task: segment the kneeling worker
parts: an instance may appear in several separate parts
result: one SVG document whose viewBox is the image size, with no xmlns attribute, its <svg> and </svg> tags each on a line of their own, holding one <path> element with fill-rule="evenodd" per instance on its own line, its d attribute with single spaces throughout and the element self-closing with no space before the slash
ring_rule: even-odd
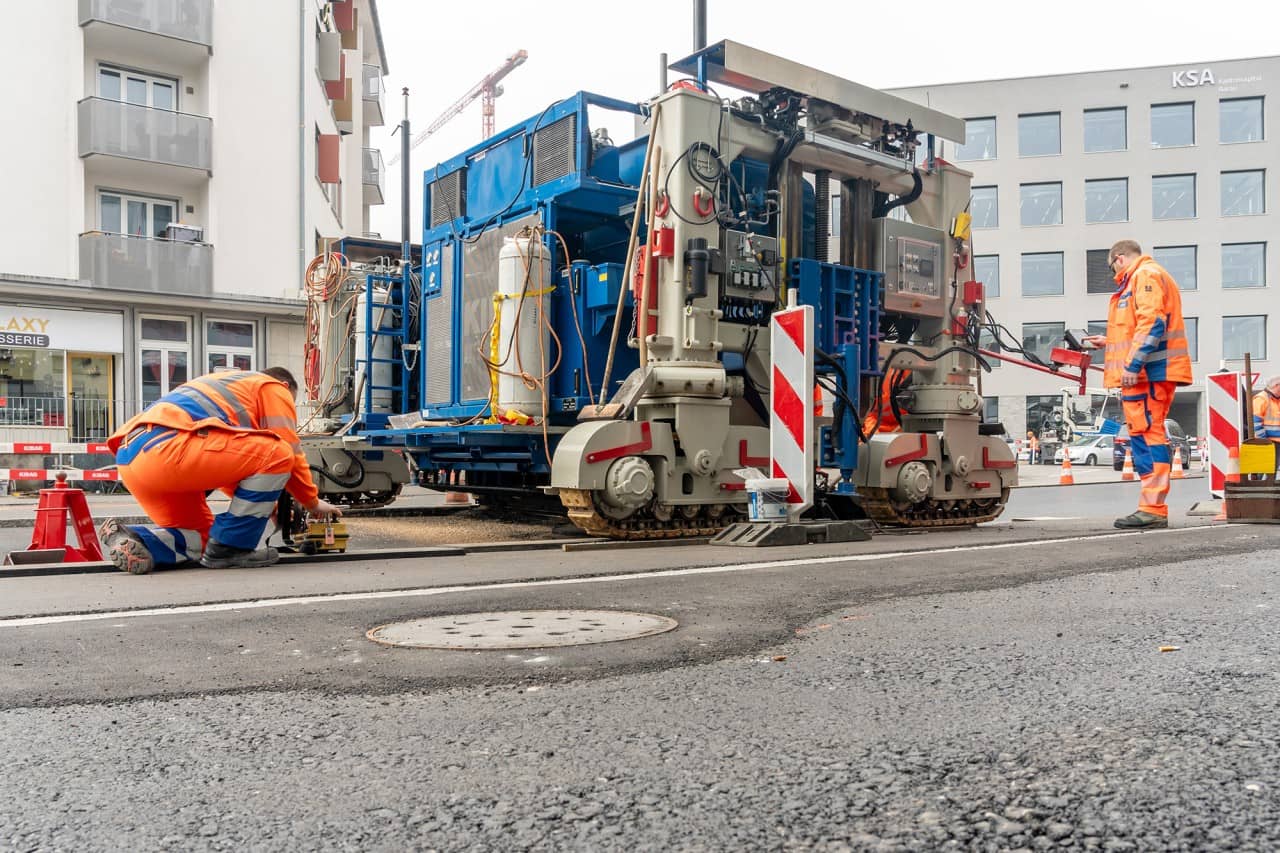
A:
<svg viewBox="0 0 1280 853">
<path fill-rule="evenodd" d="M 225 372 L 200 376 L 171 391 L 120 428 L 106 443 L 116 455 L 120 479 L 157 526 L 126 526 L 111 518 L 98 531 L 116 568 L 135 574 L 145 574 L 157 566 L 198 559 L 207 568 L 266 566 L 279 561 L 276 548 L 257 548 L 282 490 L 286 491 L 314 516 L 340 516 L 340 509 L 320 499 L 296 432 L 296 380 L 286 368 L 273 367 L 260 372 Z M 233 498 L 227 510 L 214 517 L 205 495 L 216 488 L 227 492 Z"/>
</svg>

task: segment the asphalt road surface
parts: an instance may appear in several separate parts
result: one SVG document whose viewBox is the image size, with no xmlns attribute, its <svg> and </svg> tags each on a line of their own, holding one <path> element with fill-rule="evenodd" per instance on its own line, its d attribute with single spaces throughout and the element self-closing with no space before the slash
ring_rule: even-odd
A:
<svg viewBox="0 0 1280 853">
<path fill-rule="evenodd" d="M 937 849 L 1270 850 L 1280 849 L 1280 681 L 1276 661 L 1280 646 L 1280 529 L 1232 525 L 1117 535 L 1104 519 L 996 525 L 969 531 L 879 537 L 871 542 L 762 552 L 695 547 L 529 552 L 227 572 L 190 569 L 137 578 L 116 574 L 0 581 L 0 847 L 18 850 L 422 849 L 725 850 L 933 850 Z M 551 650 L 470 652 L 385 648 L 363 637 L 373 626 L 430 615 L 569 607 L 647 612 L 678 619 L 679 629 L 645 639 Z"/>
</svg>

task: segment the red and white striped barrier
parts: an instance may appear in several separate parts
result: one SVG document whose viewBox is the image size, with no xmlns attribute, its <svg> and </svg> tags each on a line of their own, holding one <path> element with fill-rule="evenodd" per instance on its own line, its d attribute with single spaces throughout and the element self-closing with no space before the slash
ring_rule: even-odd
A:
<svg viewBox="0 0 1280 853">
<path fill-rule="evenodd" d="M 795 306 L 773 313 L 770 329 L 772 371 L 770 436 L 771 477 L 788 479 L 788 516 L 794 522 L 813 502 L 815 466 L 812 390 L 814 386 L 814 314 L 812 306 Z"/>
<path fill-rule="evenodd" d="M 27 442 L 6 442 L 0 444 L 0 454 L 47 454 L 68 453 L 111 454 L 110 449 L 106 443 L 49 443 Z"/>
<path fill-rule="evenodd" d="M 67 481 L 118 481 L 118 471 L 114 468 L 94 470 L 90 469 L 48 469 L 0 468 L 0 480 L 27 481 L 38 481 L 53 480 L 60 474 L 65 474 Z"/>
<path fill-rule="evenodd" d="M 1231 448 L 1238 450 L 1243 438 L 1243 417 L 1245 408 L 1243 374 L 1232 372 L 1211 374 L 1206 377 L 1209 428 L 1208 445 L 1211 496 L 1223 499 L 1227 462 Z M 1258 375 L 1253 378 L 1256 384 Z"/>
</svg>

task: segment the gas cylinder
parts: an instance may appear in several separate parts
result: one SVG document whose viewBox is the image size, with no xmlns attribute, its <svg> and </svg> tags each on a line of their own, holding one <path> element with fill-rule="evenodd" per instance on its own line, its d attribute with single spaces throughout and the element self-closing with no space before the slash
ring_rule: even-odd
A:
<svg viewBox="0 0 1280 853">
<path fill-rule="evenodd" d="M 542 240 L 519 236 L 506 238 L 499 255 L 498 274 L 498 290 L 500 297 L 496 304 L 499 312 L 497 362 L 501 365 L 498 380 L 498 403 L 500 410 L 513 409 L 529 415 L 541 415 L 542 392 L 525 381 L 519 374 L 523 374 L 535 380 L 543 380 L 551 356 L 549 326 L 541 314 L 551 305 L 551 257 Z"/>
</svg>

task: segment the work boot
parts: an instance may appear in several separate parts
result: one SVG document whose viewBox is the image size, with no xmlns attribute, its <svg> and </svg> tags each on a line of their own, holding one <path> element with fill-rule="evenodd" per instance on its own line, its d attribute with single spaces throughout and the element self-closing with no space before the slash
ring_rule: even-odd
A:
<svg viewBox="0 0 1280 853">
<path fill-rule="evenodd" d="M 279 559 L 279 552 L 273 547 L 266 547 L 255 550 L 238 548 L 209 540 L 200 561 L 202 566 L 215 569 L 230 568 L 260 567 L 275 564 Z"/>
<path fill-rule="evenodd" d="M 1120 529 L 1136 530 L 1163 529 L 1168 527 L 1168 518 L 1139 510 L 1127 516 L 1115 520 L 1114 527 Z"/>
<path fill-rule="evenodd" d="M 154 559 L 146 547 L 140 536 L 131 529 L 123 525 L 116 519 L 108 519 L 99 527 L 98 534 L 106 549 L 108 558 L 119 570 L 137 575 L 146 574 L 152 571 L 155 565 Z"/>
</svg>

